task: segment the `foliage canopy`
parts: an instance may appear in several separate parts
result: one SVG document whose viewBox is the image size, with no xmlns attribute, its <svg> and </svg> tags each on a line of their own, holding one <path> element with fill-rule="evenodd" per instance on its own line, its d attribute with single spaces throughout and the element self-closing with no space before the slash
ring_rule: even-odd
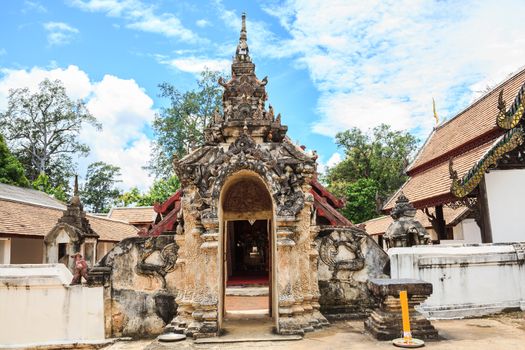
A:
<svg viewBox="0 0 525 350">
<path fill-rule="evenodd" d="M 96 120 L 89 112 L 81 100 L 74 101 L 67 96 L 66 89 L 59 80 L 52 81 L 46 78 L 39 85 L 38 91 L 33 93 L 27 88 L 12 89 L 9 93 L 7 110 L 0 115 L 0 131 L 4 134 L 14 153 L 22 164 L 30 180 L 35 181 L 42 172 L 47 175 L 52 186 L 57 186 L 61 184 L 67 187 L 67 179 L 74 173 L 73 155 L 87 156 L 90 148 L 78 140 L 78 136 L 83 125 L 88 124 L 101 128 Z"/>
<path fill-rule="evenodd" d="M 0 133 L 0 183 L 4 183 L 17 186 L 24 187 L 29 187 L 29 182 L 25 175 L 24 168 L 15 156 L 13 156 L 8 147 L 2 135 Z"/>
<path fill-rule="evenodd" d="M 88 166 L 84 185 L 82 191 L 82 198 L 84 203 L 90 208 L 92 212 L 101 213 L 108 212 L 111 206 L 120 195 L 121 191 L 114 186 L 122 180 L 118 179 L 121 175 L 119 167 L 98 161 L 93 163 Z"/>
<path fill-rule="evenodd" d="M 152 157 L 147 169 L 158 178 L 168 179 L 173 174 L 172 163 L 173 154 L 182 159 L 191 149 L 201 146 L 204 142 L 203 133 L 204 129 L 210 123 L 214 110 L 221 108 L 221 89 L 217 83 L 220 73 L 206 70 L 201 73 L 200 78 L 197 82 L 197 89 L 182 93 L 174 86 L 166 82 L 159 85 L 161 91 L 160 96 L 169 99 L 170 103 L 169 107 L 163 108 L 155 117 L 153 122 L 154 140 L 152 144 Z"/>
<path fill-rule="evenodd" d="M 391 130 L 390 126 L 383 124 L 365 132 L 355 128 L 336 134 L 337 145 L 345 150 L 345 158 L 327 172 L 326 179 L 330 190 L 336 195 L 345 197 L 347 201 L 346 207 L 342 210 L 345 216 L 356 223 L 368 220 L 378 215 L 377 208 L 379 202 L 394 193 L 406 180 L 405 169 L 417 146 L 417 139 L 408 132 Z"/>
</svg>

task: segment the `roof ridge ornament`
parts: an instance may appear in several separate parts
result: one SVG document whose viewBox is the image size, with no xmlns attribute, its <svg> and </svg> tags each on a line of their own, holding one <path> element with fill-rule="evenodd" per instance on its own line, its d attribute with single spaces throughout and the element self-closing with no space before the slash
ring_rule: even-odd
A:
<svg viewBox="0 0 525 350">
<path fill-rule="evenodd" d="M 437 113 L 435 100 L 436 99 L 432 98 L 433 108 L 433 114 L 435 121 L 435 127 L 437 127 L 439 123 L 439 117 Z"/>
</svg>

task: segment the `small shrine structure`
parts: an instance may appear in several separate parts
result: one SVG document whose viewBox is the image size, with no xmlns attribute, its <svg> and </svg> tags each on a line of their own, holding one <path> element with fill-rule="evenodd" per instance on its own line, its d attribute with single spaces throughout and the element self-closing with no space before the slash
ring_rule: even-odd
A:
<svg viewBox="0 0 525 350">
<path fill-rule="evenodd" d="M 240 228 L 244 221 L 257 226 L 261 244 L 253 246 L 254 252 L 261 250 L 266 258 L 262 269 L 267 271 L 270 288 L 270 312 L 279 334 L 301 333 L 305 330 L 327 322 L 319 311 L 319 291 L 317 275 L 317 253 L 314 242 L 317 231 L 311 215 L 314 197 L 309 191 L 316 172 L 316 154 L 306 152 L 292 143 L 286 136 L 287 127 L 281 123 L 281 115 L 275 113 L 271 105 L 266 105 L 267 95 L 266 90 L 267 78 L 258 79 L 248 48 L 245 15 L 243 15 L 241 33 L 231 68 L 231 80 L 220 79 L 219 83 L 223 88 L 223 113 L 215 112 L 212 123 L 205 131 L 206 144 L 182 159 L 174 159 L 174 168 L 182 184 L 180 232 L 176 239 L 179 247 L 177 264 L 182 265 L 178 278 L 177 315 L 174 321 L 175 326 L 193 334 L 216 334 L 224 319 L 224 302 L 225 288 L 229 275 L 225 261 L 235 259 L 229 240 L 247 231 Z"/>
<path fill-rule="evenodd" d="M 391 216 L 394 220 L 387 229 L 384 237 L 387 248 L 398 247 L 410 247 L 416 245 L 424 245 L 431 244 L 431 238 L 424 227 L 415 217 L 417 209 L 409 202 L 408 198 L 401 193 L 398 197 L 395 206 L 391 212 Z"/>
<path fill-rule="evenodd" d="M 78 177 L 75 176 L 74 194 L 62 216 L 55 225 L 44 238 L 44 263 L 48 264 L 57 263 L 64 263 L 72 272 L 74 269 L 74 261 L 72 257 L 75 253 L 79 253 L 83 255 L 89 267 L 94 266 L 96 261 L 96 247 L 99 236 L 91 227 L 81 202 L 78 190 Z"/>
</svg>

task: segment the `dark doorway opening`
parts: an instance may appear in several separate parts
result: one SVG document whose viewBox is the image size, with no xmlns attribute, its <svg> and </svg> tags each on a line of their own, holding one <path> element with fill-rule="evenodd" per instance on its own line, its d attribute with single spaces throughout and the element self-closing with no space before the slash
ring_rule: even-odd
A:
<svg viewBox="0 0 525 350">
<path fill-rule="evenodd" d="M 227 222 L 226 263 L 227 271 L 225 305 L 225 310 L 228 318 L 248 318 L 267 317 L 270 313 L 270 307 L 271 249 L 269 236 L 270 226 L 270 220 L 236 220 Z"/>
<path fill-rule="evenodd" d="M 227 285 L 258 285 L 263 286 L 268 285 L 269 277 L 269 257 L 268 222 L 267 220 L 257 220 L 252 223 L 247 220 L 241 220 L 237 221 L 232 221 L 231 230 L 229 234 L 229 264 Z"/>
</svg>

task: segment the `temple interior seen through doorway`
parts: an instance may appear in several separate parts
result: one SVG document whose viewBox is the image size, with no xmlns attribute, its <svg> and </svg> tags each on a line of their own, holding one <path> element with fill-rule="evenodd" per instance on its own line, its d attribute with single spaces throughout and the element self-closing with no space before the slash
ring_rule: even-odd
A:
<svg viewBox="0 0 525 350">
<path fill-rule="evenodd" d="M 270 306 L 269 287 L 271 268 L 270 269 L 271 253 L 269 236 L 270 228 L 270 220 L 234 220 L 227 223 L 226 258 L 226 268 L 227 272 L 225 304 L 226 318 L 251 318 L 268 317 L 270 313 Z"/>
</svg>

